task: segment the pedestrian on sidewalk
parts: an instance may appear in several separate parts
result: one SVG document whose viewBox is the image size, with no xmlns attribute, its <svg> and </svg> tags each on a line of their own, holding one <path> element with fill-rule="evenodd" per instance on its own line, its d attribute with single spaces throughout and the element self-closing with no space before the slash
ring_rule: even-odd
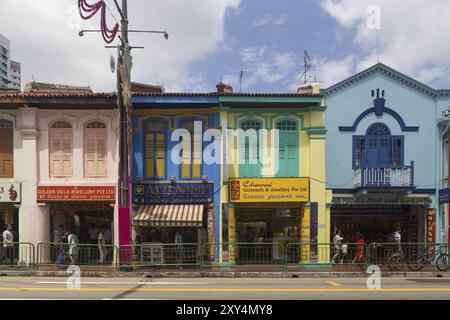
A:
<svg viewBox="0 0 450 320">
<path fill-rule="evenodd" d="M 352 263 L 359 262 L 363 261 L 364 257 L 364 237 L 362 233 L 358 232 L 357 233 L 357 243 L 356 254 L 354 259 Z"/>
<path fill-rule="evenodd" d="M 335 254 L 331 260 L 332 263 L 336 263 L 336 261 L 335 259 L 341 256 L 341 245 L 343 240 L 344 240 L 341 235 L 341 231 L 339 230 L 338 230 L 334 238 L 334 248 L 336 253 Z"/>
<path fill-rule="evenodd" d="M 69 254 L 71 263 L 74 264 L 76 263 L 76 259 L 77 257 L 79 240 L 77 235 L 72 231 L 70 231 L 68 236 Z"/>
<path fill-rule="evenodd" d="M 7 265 L 12 265 L 14 261 L 13 257 L 14 243 L 14 236 L 12 232 L 12 225 L 8 224 L 7 228 L 3 233 L 3 237 L 4 249 L 5 259 L 4 260 Z"/>
<path fill-rule="evenodd" d="M 98 241 L 99 259 L 99 263 L 102 264 L 104 263 L 104 259 L 106 255 L 105 239 L 104 234 L 104 228 L 100 228 L 98 235 Z"/>
</svg>

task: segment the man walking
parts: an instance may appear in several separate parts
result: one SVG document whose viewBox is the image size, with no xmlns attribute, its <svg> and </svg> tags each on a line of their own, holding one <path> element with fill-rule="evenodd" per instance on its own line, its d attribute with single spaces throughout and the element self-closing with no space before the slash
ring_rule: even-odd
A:
<svg viewBox="0 0 450 320">
<path fill-rule="evenodd" d="M 5 256 L 5 263 L 9 265 L 13 265 L 13 248 L 14 236 L 12 232 L 12 225 L 8 225 L 6 230 L 3 233 L 4 250 Z"/>
</svg>

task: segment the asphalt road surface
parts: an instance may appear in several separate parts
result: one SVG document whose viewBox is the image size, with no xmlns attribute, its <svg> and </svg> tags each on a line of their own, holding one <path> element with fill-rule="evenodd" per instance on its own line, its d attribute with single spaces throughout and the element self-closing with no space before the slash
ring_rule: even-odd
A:
<svg viewBox="0 0 450 320">
<path fill-rule="evenodd" d="M 50 278 L 32 277 L 6 277 L 0 277 L 0 299 L 102 299 L 106 300 L 117 299 L 138 299 L 203 300 L 213 299 L 224 300 L 277 300 L 342 299 L 346 300 L 357 299 L 394 299 L 398 300 L 429 299 L 450 300 L 450 278 L 381 278 L 381 289 L 367 289 L 367 278 L 284 278 L 280 279 L 254 278 L 197 278 L 193 279 L 181 278 L 176 279 L 150 278 L 82 278 L 79 283 L 72 278 L 54 277 Z"/>
</svg>

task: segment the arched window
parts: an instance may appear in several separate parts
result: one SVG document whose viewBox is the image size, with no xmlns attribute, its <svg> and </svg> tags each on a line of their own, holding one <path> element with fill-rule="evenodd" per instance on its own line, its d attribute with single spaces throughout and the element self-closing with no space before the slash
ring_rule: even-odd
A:
<svg viewBox="0 0 450 320">
<path fill-rule="evenodd" d="M 14 175 L 13 170 L 13 154 L 14 150 L 13 141 L 13 123 L 9 121 L 5 120 L 0 120 L 0 178 L 13 178 Z"/>
<path fill-rule="evenodd" d="M 49 140 L 50 150 L 50 177 L 67 177 L 72 176 L 73 172 L 73 138 L 72 125 L 65 121 L 56 121 L 50 125 L 50 136 Z"/>
<path fill-rule="evenodd" d="M 165 178 L 166 156 L 166 148 L 167 122 L 159 119 L 150 119 L 144 123 L 145 137 L 145 177 L 151 179 L 158 179 Z"/>
<path fill-rule="evenodd" d="M 279 163 L 277 175 L 279 177 L 298 177 L 299 173 L 298 166 L 299 168 L 298 159 L 298 139 L 297 122 L 292 120 L 279 120 L 276 127 L 279 131 Z"/>
<path fill-rule="evenodd" d="M 203 123 L 198 119 L 188 119 L 190 120 L 185 120 L 180 123 L 180 127 L 189 131 L 190 135 L 191 142 L 190 148 L 190 152 L 184 152 L 181 154 L 182 160 L 181 177 L 184 179 L 197 178 L 201 178 L 202 172 L 202 135 L 197 137 L 194 133 L 195 126 L 195 122 Z M 186 147 L 182 149 L 185 151 Z"/>
<path fill-rule="evenodd" d="M 243 136 L 239 137 L 239 144 L 238 148 L 239 160 L 239 177 L 261 177 L 260 145 L 259 130 L 262 128 L 261 121 L 254 119 L 248 119 L 250 120 L 245 120 L 240 123 L 240 127 L 244 132 Z"/>
<path fill-rule="evenodd" d="M 107 130 L 106 126 L 103 122 L 97 121 L 92 121 L 85 124 L 84 141 L 84 157 L 85 177 L 105 177 L 107 174 L 107 152 L 106 148 L 107 144 Z"/>
<path fill-rule="evenodd" d="M 367 130 L 365 136 L 353 136 L 353 168 L 368 167 L 374 167 L 378 168 L 403 166 L 404 160 L 404 136 L 392 136 L 389 127 L 382 123 L 373 123 Z"/>
</svg>

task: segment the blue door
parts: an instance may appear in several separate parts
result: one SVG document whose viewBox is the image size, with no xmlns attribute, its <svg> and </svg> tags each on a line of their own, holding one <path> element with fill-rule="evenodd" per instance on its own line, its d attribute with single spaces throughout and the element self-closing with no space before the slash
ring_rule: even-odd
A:
<svg viewBox="0 0 450 320">
<path fill-rule="evenodd" d="M 389 128 L 385 125 L 381 123 L 377 123 L 370 126 L 366 134 L 366 167 L 384 167 L 392 165 L 392 161 L 391 157 L 392 153 L 391 138 L 391 134 Z"/>
</svg>

